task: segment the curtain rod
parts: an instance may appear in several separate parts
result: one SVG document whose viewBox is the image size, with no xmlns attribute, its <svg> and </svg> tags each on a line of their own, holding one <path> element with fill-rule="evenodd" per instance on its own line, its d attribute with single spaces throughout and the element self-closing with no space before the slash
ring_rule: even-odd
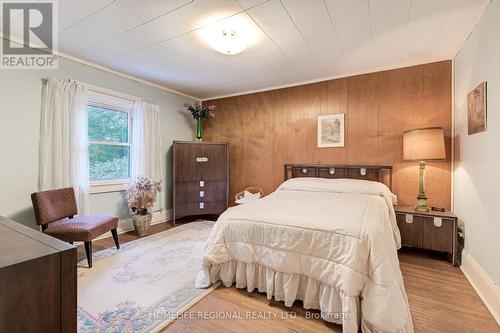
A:
<svg viewBox="0 0 500 333">
<path fill-rule="evenodd" d="M 135 102 L 136 100 L 144 101 L 144 98 L 125 93 L 102 87 L 91 84 L 77 80 L 69 78 L 68 81 L 69 82 L 81 84 L 87 87 L 88 90 L 113 97 L 117 97 L 131 101 Z M 52 78 L 48 76 L 44 78 L 47 80 Z"/>
</svg>

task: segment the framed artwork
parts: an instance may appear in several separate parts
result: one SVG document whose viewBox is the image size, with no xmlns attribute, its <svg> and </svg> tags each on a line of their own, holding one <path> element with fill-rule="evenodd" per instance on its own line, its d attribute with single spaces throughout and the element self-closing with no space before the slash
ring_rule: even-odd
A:
<svg viewBox="0 0 500 333">
<path fill-rule="evenodd" d="M 467 101 L 468 111 L 468 135 L 486 131 L 487 104 L 487 83 L 483 82 L 471 92 L 468 95 Z"/>
<path fill-rule="evenodd" d="M 318 116 L 317 139 L 318 140 L 317 145 L 319 148 L 328 147 L 344 147 L 344 139 L 345 121 L 344 114 L 336 114 L 330 115 Z"/>
</svg>

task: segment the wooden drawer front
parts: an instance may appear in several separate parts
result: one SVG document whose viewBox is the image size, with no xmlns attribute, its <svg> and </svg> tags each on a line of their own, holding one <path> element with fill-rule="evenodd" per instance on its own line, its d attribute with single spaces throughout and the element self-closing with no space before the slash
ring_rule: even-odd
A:
<svg viewBox="0 0 500 333">
<path fill-rule="evenodd" d="M 320 169 L 319 170 L 319 177 L 324 178 L 346 178 L 346 169 L 335 168 L 334 173 L 335 174 L 331 174 L 330 171 L 330 169 L 326 168 L 322 168 Z"/>
<path fill-rule="evenodd" d="M 12 333 L 35 332 L 49 332 L 59 333 L 62 318 L 61 313 L 60 256 L 56 253 L 0 269 L 0 331 Z M 21 314 L 21 308 L 30 315 L 30 321 Z"/>
<path fill-rule="evenodd" d="M 226 201 L 222 202 L 203 202 L 204 206 L 203 208 L 200 208 L 200 202 L 192 203 L 180 203 L 176 205 L 176 209 L 175 213 L 177 217 L 192 215 L 213 214 L 220 214 L 226 210 Z"/>
<path fill-rule="evenodd" d="M 77 332 L 77 253 L 75 247 L 45 234 L 4 218 L 0 215 L 0 332 L 18 333 L 33 332 L 45 332 L 56 333 Z"/>
<path fill-rule="evenodd" d="M 312 167 L 310 168 L 292 168 L 292 176 L 293 178 L 300 177 L 317 177 L 317 168 Z"/>
<path fill-rule="evenodd" d="M 174 158 L 175 174 L 176 181 L 191 181 L 199 179 L 202 177 L 203 163 L 197 163 L 196 158 L 203 155 L 202 146 L 199 144 L 179 144 L 175 143 L 173 147 L 174 154 Z"/>
<path fill-rule="evenodd" d="M 227 177 L 227 152 L 228 148 L 227 145 L 215 144 L 203 144 L 203 158 L 206 158 L 206 162 L 200 163 L 202 166 L 202 176 L 205 181 L 216 181 L 225 180 Z"/>
<path fill-rule="evenodd" d="M 177 193 L 181 192 L 190 191 L 197 191 L 201 190 L 210 191 L 227 191 L 227 183 L 224 181 L 203 181 L 203 186 L 201 186 L 200 181 L 193 181 L 191 182 L 179 182 L 175 184 L 175 188 Z"/>
<path fill-rule="evenodd" d="M 208 191 L 227 191 L 227 185 L 226 181 L 205 181 L 203 186 L 202 189 L 204 189 Z"/>
<path fill-rule="evenodd" d="M 217 191 L 200 189 L 193 191 L 176 191 L 176 203 L 203 202 L 226 202 L 226 197 L 227 191 Z"/>
<path fill-rule="evenodd" d="M 401 237 L 401 241 L 402 245 L 406 246 L 422 248 L 422 244 L 423 226 L 424 218 L 417 216 L 413 216 L 413 222 L 411 223 L 406 222 L 406 214 L 397 214 L 397 221 L 398 227 L 400 231 Z"/>
<path fill-rule="evenodd" d="M 423 228 L 423 248 L 427 249 L 452 253 L 453 249 L 453 220 L 447 219 L 442 219 L 442 223 L 440 227 L 434 226 L 434 218 L 425 218 L 425 222 Z"/>
<path fill-rule="evenodd" d="M 178 193 L 185 192 L 190 192 L 197 191 L 201 190 L 199 181 L 193 181 L 191 182 L 179 182 L 175 184 L 175 188 L 176 196 Z"/>
</svg>

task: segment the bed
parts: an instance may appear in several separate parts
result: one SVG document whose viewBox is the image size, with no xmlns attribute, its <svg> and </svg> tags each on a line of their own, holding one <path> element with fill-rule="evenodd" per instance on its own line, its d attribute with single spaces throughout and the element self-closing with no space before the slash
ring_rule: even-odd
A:
<svg viewBox="0 0 500 333">
<path fill-rule="evenodd" d="M 229 209 L 220 216 L 210 235 L 196 282 L 197 288 L 204 288 L 220 280 L 227 287 L 245 288 L 250 292 L 256 289 L 267 294 L 267 298 L 285 302 L 285 306 L 292 306 L 295 300 L 302 300 L 305 309 L 319 309 L 324 320 L 343 325 L 343 332 L 405 332 L 413 332 L 413 325 L 397 256 L 400 240 L 393 207 L 396 199 L 389 189 L 392 184 L 392 168 L 388 166 L 285 165 L 285 182 L 274 192 L 259 200 Z"/>
</svg>

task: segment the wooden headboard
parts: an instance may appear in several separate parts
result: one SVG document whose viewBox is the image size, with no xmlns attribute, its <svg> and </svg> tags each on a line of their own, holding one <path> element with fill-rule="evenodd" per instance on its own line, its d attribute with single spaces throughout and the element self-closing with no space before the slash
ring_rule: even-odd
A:
<svg viewBox="0 0 500 333">
<path fill-rule="evenodd" d="M 291 178 L 302 177 L 336 178 L 360 179 L 380 182 L 385 184 L 392 190 L 393 166 L 367 165 L 331 165 L 321 164 L 317 165 L 311 164 L 284 164 L 284 180 L 287 180 Z"/>
</svg>

